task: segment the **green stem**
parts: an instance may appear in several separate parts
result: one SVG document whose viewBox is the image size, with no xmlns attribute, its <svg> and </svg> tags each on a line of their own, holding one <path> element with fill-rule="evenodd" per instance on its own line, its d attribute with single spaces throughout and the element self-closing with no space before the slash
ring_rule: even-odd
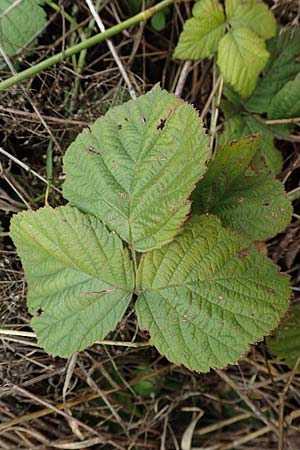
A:
<svg viewBox="0 0 300 450">
<path fill-rule="evenodd" d="M 47 176 L 47 185 L 45 195 L 45 205 L 48 205 L 48 200 L 49 192 L 51 187 L 53 176 L 53 142 L 50 140 L 48 145 L 47 152 L 46 172 Z"/>
<path fill-rule="evenodd" d="M 61 10 L 61 7 L 53 2 L 52 0 L 46 0 L 46 4 L 47 4 L 54 10 L 58 12 L 61 12 L 65 18 L 65 19 L 69 21 L 71 25 L 75 27 L 79 25 L 78 24 L 76 20 L 66 12 Z"/>
<path fill-rule="evenodd" d="M 128 28 L 141 22 L 146 21 L 150 18 L 157 12 L 163 9 L 176 1 L 177 0 L 163 0 L 157 4 L 126 20 L 110 28 L 104 32 L 96 35 L 80 43 L 68 48 L 64 52 L 60 52 L 45 60 L 1 82 L 0 83 L 0 90 L 4 90 L 13 86 L 21 81 L 28 79 L 63 60 L 70 57 L 75 54 L 80 52 L 85 49 L 89 48 L 119 33 Z"/>
</svg>

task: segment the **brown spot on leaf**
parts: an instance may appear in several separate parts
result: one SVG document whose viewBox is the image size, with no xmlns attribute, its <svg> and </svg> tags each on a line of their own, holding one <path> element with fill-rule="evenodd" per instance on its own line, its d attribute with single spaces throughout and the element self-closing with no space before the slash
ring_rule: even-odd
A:
<svg viewBox="0 0 300 450">
<path fill-rule="evenodd" d="M 87 147 L 86 150 L 88 153 L 93 154 L 97 154 L 97 152 L 94 146 L 91 145 Z"/>
<path fill-rule="evenodd" d="M 163 130 L 165 127 L 167 119 L 160 119 L 160 121 L 157 127 L 157 130 Z"/>
<path fill-rule="evenodd" d="M 245 248 L 241 249 L 238 253 L 238 257 L 241 259 L 243 259 L 248 256 L 248 255 L 250 251 L 250 249 L 248 248 Z"/>
<path fill-rule="evenodd" d="M 267 255 L 268 253 L 268 249 L 264 241 L 255 240 L 254 243 L 256 247 L 262 254 Z"/>
<path fill-rule="evenodd" d="M 44 311 L 42 307 L 38 307 L 35 312 L 35 314 L 37 317 L 41 317 L 44 313 Z"/>
</svg>

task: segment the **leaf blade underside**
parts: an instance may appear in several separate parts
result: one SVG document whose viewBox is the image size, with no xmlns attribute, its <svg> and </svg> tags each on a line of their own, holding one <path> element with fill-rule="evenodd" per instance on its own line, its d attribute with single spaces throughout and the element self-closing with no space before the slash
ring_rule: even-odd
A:
<svg viewBox="0 0 300 450">
<path fill-rule="evenodd" d="M 136 305 L 139 327 L 149 330 L 152 341 L 160 353 L 176 364 L 182 364 L 192 370 L 206 372 L 212 367 L 223 367 L 228 364 L 236 362 L 242 354 L 246 352 L 249 344 L 257 341 L 272 330 L 288 307 L 289 287 L 289 277 L 278 275 L 278 268 L 251 245 L 248 240 L 222 227 L 219 220 L 212 215 L 192 218 L 186 225 L 182 233 L 170 244 L 159 250 L 155 250 L 144 255 L 138 271 L 138 288 L 141 292 Z"/>
<path fill-rule="evenodd" d="M 55 209 L 47 207 L 34 212 L 26 212 L 14 216 L 11 222 L 11 235 L 22 261 L 28 285 L 27 306 L 33 315 L 32 326 L 36 332 L 39 344 L 49 353 L 68 358 L 73 352 L 82 350 L 99 339 L 103 339 L 118 324 L 129 304 L 134 283 L 133 268 L 127 251 L 118 237 L 107 230 L 104 225 L 91 216 L 85 215 L 74 208 L 66 206 Z"/>
<path fill-rule="evenodd" d="M 130 101 L 109 111 L 105 116 L 97 120 L 89 129 L 81 133 L 67 151 L 64 160 L 64 168 L 66 175 L 64 186 L 64 196 L 75 206 L 83 211 L 94 215 L 119 234 L 122 239 L 141 252 L 159 247 L 172 240 L 180 229 L 190 210 L 189 195 L 206 169 L 205 164 L 208 154 L 207 138 L 204 134 L 202 124 L 196 111 L 189 105 L 156 86 L 152 91 L 134 101 Z"/>
</svg>

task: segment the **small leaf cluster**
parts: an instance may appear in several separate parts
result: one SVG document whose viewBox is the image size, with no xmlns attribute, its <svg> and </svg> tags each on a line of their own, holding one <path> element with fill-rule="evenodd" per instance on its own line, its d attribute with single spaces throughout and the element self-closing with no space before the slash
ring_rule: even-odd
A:
<svg viewBox="0 0 300 450">
<path fill-rule="evenodd" d="M 258 138 L 254 136 L 226 145 L 208 162 L 210 150 L 197 110 L 157 86 L 147 94 L 112 109 L 81 133 L 69 147 L 64 157 L 64 196 L 70 204 L 56 208 L 47 207 L 14 215 L 11 224 L 11 235 L 22 261 L 28 286 L 27 304 L 32 315 L 32 326 L 42 347 L 51 354 L 67 357 L 106 337 L 123 317 L 130 303 L 134 302 L 139 326 L 150 333 L 152 344 L 171 361 L 202 372 L 236 362 L 249 347 L 271 331 L 288 308 L 289 278 L 278 273 L 278 267 L 257 249 L 252 241 L 272 236 L 283 230 L 290 220 L 292 211 L 281 184 L 268 172 L 258 176 L 251 168 L 251 162 L 257 150 Z"/>
<path fill-rule="evenodd" d="M 252 95 L 245 102 L 227 86 L 225 86 L 224 93 L 228 100 L 222 102 L 222 109 L 225 115 L 224 131 L 220 139 L 221 145 L 233 139 L 240 139 L 248 135 L 258 133 L 262 135 L 259 156 L 263 158 L 268 170 L 276 174 L 280 173 L 282 166 L 282 156 L 274 146 L 274 136 L 282 140 L 290 131 L 291 125 L 285 124 L 267 125 L 259 114 L 263 114 L 268 120 L 296 118 L 300 116 L 300 30 L 285 29 L 275 38 L 268 42 L 267 47 L 271 57 L 260 78 Z M 262 169 L 264 165 L 258 156 L 255 162 L 256 167 Z"/>
<path fill-rule="evenodd" d="M 268 61 L 269 54 L 266 48 L 265 41 L 275 36 L 276 32 L 276 24 L 275 19 L 268 7 L 260 0 L 225 0 L 225 11 L 219 0 L 199 0 L 193 7 L 193 17 L 185 22 L 184 28 L 174 53 L 174 57 L 185 60 L 195 60 L 217 55 L 217 62 L 225 82 L 231 84 L 243 99 L 249 97 L 253 92 L 260 73 Z"/>
</svg>

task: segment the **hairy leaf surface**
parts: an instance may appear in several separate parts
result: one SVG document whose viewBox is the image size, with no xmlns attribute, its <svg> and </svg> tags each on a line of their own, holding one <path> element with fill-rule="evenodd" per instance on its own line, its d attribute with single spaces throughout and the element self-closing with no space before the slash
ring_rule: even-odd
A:
<svg viewBox="0 0 300 450">
<path fill-rule="evenodd" d="M 226 115 L 227 119 L 224 124 L 224 131 L 220 139 L 221 145 L 225 145 L 226 142 L 242 139 L 250 135 L 259 133 L 261 137 L 258 149 L 253 161 L 253 167 L 259 170 L 263 170 L 265 166 L 270 171 L 275 174 L 280 173 L 282 166 L 282 155 L 275 147 L 273 141 L 275 137 L 284 137 L 286 130 L 284 127 L 268 127 L 256 116 L 252 116 L 248 114 L 234 113 L 232 115 L 228 114 Z"/>
<path fill-rule="evenodd" d="M 233 142 L 218 150 L 214 159 L 209 163 L 208 171 L 204 177 L 198 184 L 193 194 L 193 208 L 199 215 L 209 212 L 221 218 L 224 225 L 243 233 L 252 240 L 261 240 L 272 237 L 283 230 L 291 220 L 292 210 L 291 204 L 285 196 L 283 185 L 274 179 L 272 175 L 266 174 L 250 176 L 246 174 L 246 170 L 257 150 L 257 139 L 251 137 L 238 142 Z"/>
<path fill-rule="evenodd" d="M 65 357 L 70 356 L 73 352 L 82 350 L 99 339 L 103 339 L 109 331 L 113 330 L 123 315 L 129 303 L 134 283 L 133 269 L 127 250 L 123 248 L 121 240 L 110 232 L 96 218 L 86 215 L 71 207 L 66 206 L 55 209 L 49 207 L 33 212 L 25 212 L 12 217 L 11 234 L 24 267 L 28 288 L 27 304 L 33 316 L 32 325 L 37 334 L 39 344 L 49 353 Z"/>
<path fill-rule="evenodd" d="M 246 108 L 250 111 L 261 113 L 267 112 L 273 97 L 287 82 L 293 80 L 300 70 L 300 31 L 296 29 L 287 29 L 276 38 L 268 42 L 267 48 L 271 55 L 267 65 L 263 73 L 263 77 L 258 80 L 256 88 L 252 96 L 245 103 Z"/>
<path fill-rule="evenodd" d="M 224 81 L 232 85 L 237 92 L 244 98 L 249 97 L 253 92 L 259 75 L 267 62 L 269 55 L 266 49 L 264 40 L 258 37 L 256 33 L 247 28 L 237 28 L 227 33 L 220 41 L 219 46 L 217 62 L 223 75 Z"/>
<path fill-rule="evenodd" d="M 176 364 L 183 364 L 193 370 L 205 372 L 212 367 L 221 367 L 234 362 L 248 349 L 248 345 L 255 342 L 271 331 L 287 308 L 289 294 L 288 277 L 279 275 L 277 268 L 273 263 L 257 251 L 248 240 L 222 227 L 219 219 L 213 216 L 195 216 L 187 223 L 182 233 L 170 244 L 159 250 L 155 250 L 144 255 L 138 271 L 138 289 L 142 290 L 136 306 L 139 325 L 143 328 L 149 330 L 153 343 L 163 355 Z"/>
<path fill-rule="evenodd" d="M 189 19 L 185 22 L 183 31 L 180 36 L 179 41 L 175 50 L 174 57 L 185 60 L 194 59 L 201 59 L 212 55 L 217 51 L 219 41 L 225 33 L 225 18 L 223 8 L 218 0 L 201 0 L 194 5 L 193 10 L 193 18 Z"/>
<path fill-rule="evenodd" d="M 280 360 L 283 360 L 292 370 L 300 354 L 300 303 L 294 303 L 290 309 L 287 316 L 283 320 L 272 336 L 268 338 L 267 343 L 272 354 Z M 297 371 L 300 371 L 299 367 Z"/>
<path fill-rule="evenodd" d="M 259 0 L 226 0 L 225 5 L 227 19 L 232 27 L 235 28 L 245 27 L 250 29 L 264 39 L 269 39 L 275 36 L 276 32 L 276 21 L 272 13 L 266 4 Z"/>
<path fill-rule="evenodd" d="M 295 118 L 300 116 L 300 78 L 292 81 L 287 82 L 283 88 L 272 98 L 268 111 L 268 119 L 276 119 Z"/>
<path fill-rule="evenodd" d="M 23 49 L 35 36 L 38 33 L 42 30 L 46 23 L 46 15 L 43 9 L 39 6 L 39 2 L 36 0 L 25 0 L 12 2 L 12 0 L 1 0 L 0 5 L 0 46 L 8 56 L 12 55 Z"/>
<path fill-rule="evenodd" d="M 115 230 L 123 239 L 140 252 L 159 247 L 172 240 L 179 230 L 185 220 L 190 208 L 189 196 L 199 178 L 203 175 L 208 154 L 207 138 L 204 134 L 198 114 L 191 106 L 156 86 L 152 91 L 134 101 L 130 101 L 110 111 L 77 137 L 68 149 L 64 159 L 64 168 L 66 175 L 66 181 L 64 185 L 64 196 L 74 205 L 83 211 L 92 214 L 104 222 L 111 230 Z"/>
</svg>

